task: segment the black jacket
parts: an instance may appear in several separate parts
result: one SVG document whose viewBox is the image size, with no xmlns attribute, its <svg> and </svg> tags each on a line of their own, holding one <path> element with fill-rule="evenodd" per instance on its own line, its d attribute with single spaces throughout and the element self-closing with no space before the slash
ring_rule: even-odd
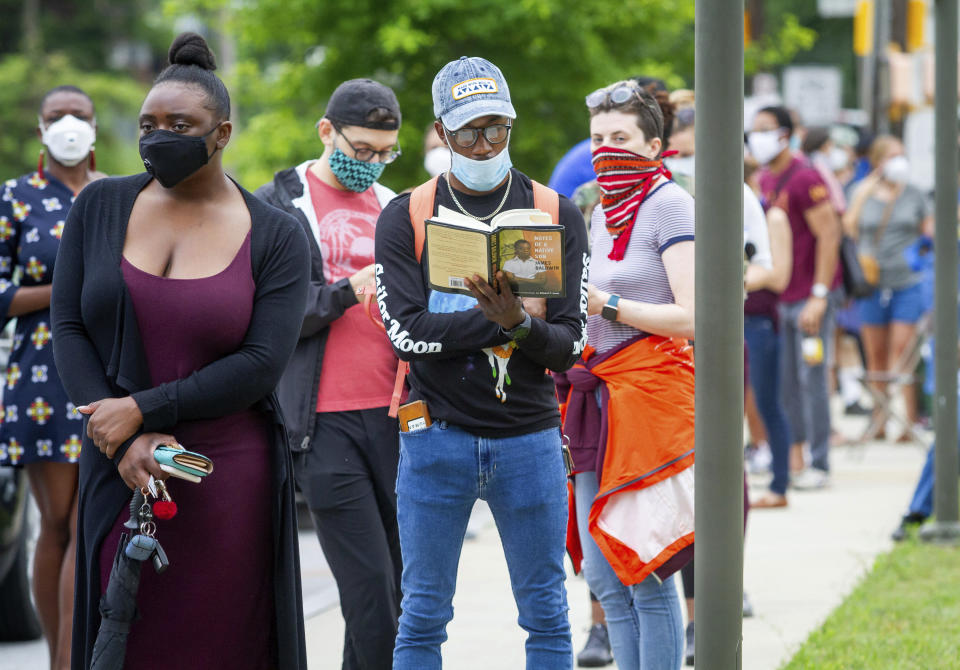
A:
<svg viewBox="0 0 960 670">
<path fill-rule="evenodd" d="M 183 379 L 153 387 L 134 310 L 120 267 L 127 223 L 136 197 L 152 178 L 146 173 L 130 177 L 102 179 L 87 186 L 76 199 L 64 228 L 53 279 L 52 315 L 55 362 L 68 396 L 77 406 L 107 397 L 133 396 L 142 411 L 144 423 L 140 432 L 169 431 L 180 421 L 219 417 L 251 407 L 264 411 L 273 421 L 273 509 L 276 625 L 280 668 L 297 670 L 306 666 L 299 560 L 291 459 L 286 445 L 281 412 L 272 392 L 293 349 L 300 323 L 298 307 L 306 296 L 306 242 L 296 221 L 241 189 L 251 216 L 251 255 L 255 292 L 253 317 L 240 349 Z M 117 515 L 129 502 L 131 493 L 115 469 L 133 438 L 122 446 L 113 463 L 104 457 L 84 434 L 80 460 L 79 518 L 72 668 L 88 667 L 100 620 L 98 609 L 100 594 L 99 550 Z"/>
<path fill-rule="evenodd" d="M 322 361 L 330 324 L 343 315 L 348 308 L 357 304 L 358 300 L 347 277 L 330 285 L 324 275 L 321 251 L 313 232 L 316 223 L 305 174 L 310 161 L 276 173 L 274 180 L 257 189 L 254 194 L 269 204 L 294 216 L 300 223 L 309 241 L 310 255 L 310 281 L 299 341 L 277 388 L 278 397 L 284 413 L 290 446 L 295 451 L 308 451 L 314 430 Z M 376 183 L 374 187 L 382 208 L 394 196 L 393 192 Z"/>
</svg>

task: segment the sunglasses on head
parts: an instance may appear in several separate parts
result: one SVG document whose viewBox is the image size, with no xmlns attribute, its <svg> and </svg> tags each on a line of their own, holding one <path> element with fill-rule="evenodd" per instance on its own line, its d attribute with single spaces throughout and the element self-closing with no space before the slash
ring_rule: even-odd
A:
<svg viewBox="0 0 960 670">
<path fill-rule="evenodd" d="M 589 109 L 594 109 L 601 106 L 609 100 L 612 103 L 618 105 L 626 103 L 635 95 L 642 103 L 644 102 L 640 94 L 638 89 L 627 85 L 621 85 L 609 91 L 606 87 L 598 89 L 585 97 L 586 104 Z"/>
</svg>

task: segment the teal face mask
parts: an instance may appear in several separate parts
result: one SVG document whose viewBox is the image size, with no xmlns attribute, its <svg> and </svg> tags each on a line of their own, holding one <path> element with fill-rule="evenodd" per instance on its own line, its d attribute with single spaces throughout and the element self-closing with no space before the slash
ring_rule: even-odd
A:
<svg viewBox="0 0 960 670">
<path fill-rule="evenodd" d="M 350 190 L 358 193 L 366 191 L 383 173 L 386 164 L 379 162 L 365 162 L 348 156 L 338 148 L 329 157 L 330 169 L 341 185 Z"/>
</svg>

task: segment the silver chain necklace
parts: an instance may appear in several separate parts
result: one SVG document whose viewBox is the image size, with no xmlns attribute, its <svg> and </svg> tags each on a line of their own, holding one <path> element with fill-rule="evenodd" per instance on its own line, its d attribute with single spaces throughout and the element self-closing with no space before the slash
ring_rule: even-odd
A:
<svg viewBox="0 0 960 670">
<path fill-rule="evenodd" d="M 512 169 L 508 173 L 508 179 L 504 195 L 500 203 L 497 207 L 491 214 L 482 217 L 473 215 L 464 208 L 457 198 L 450 184 L 449 173 L 445 173 L 445 180 L 450 195 L 459 210 L 464 214 L 479 221 L 487 221 L 499 213 L 504 206 L 508 197 L 512 183 Z"/>
</svg>

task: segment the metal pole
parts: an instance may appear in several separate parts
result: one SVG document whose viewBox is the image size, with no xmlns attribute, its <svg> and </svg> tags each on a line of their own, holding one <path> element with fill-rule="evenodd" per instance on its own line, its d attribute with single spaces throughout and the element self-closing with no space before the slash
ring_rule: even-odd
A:
<svg viewBox="0 0 960 670">
<path fill-rule="evenodd" d="M 889 130 L 890 81 L 888 49 L 891 38 L 892 8 L 890 0 L 875 0 L 875 16 L 876 22 L 874 46 L 874 59 L 876 72 L 875 79 L 876 100 L 874 110 L 876 120 L 875 127 L 878 133 L 887 134 Z"/>
<path fill-rule="evenodd" d="M 695 579 L 698 585 L 695 614 L 697 668 L 704 670 L 741 668 L 743 556 L 743 95 L 744 81 L 742 0 L 695 0 L 695 44 L 697 173 L 695 290 L 696 296 L 696 547 Z"/>
<path fill-rule="evenodd" d="M 957 286 L 958 278 L 958 222 L 957 213 L 958 163 L 958 101 L 958 0 L 936 0 L 935 61 L 935 287 L 935 427 L 936 441 L 935 464 L 935 523 L 923 528 L 920 536 L 927 541 L 954 543 L 960 541 L 960 524 L 958 520 L 958 466 L 957 387 L 958 320 Z"/>
<path fill-rule="evenodd" d="M 869 34 L 867 41 L 869 48 L 858 60 L 858 64 L 860 75 L 860 88 L 859 93 L 861 109 L 867 114 L 868 122 L 871 131 L 876 133 L 876 119 L 874 111 L 876 107 L 876 101 L 875 97 L 876 89 L 875 83 L 877 74 L 876 67 L 877 60 L 876 37 L 876 0 L 868 0 L 873 17 L 870 25 L 864 27 L 864 31 Z"/>
</svg>

